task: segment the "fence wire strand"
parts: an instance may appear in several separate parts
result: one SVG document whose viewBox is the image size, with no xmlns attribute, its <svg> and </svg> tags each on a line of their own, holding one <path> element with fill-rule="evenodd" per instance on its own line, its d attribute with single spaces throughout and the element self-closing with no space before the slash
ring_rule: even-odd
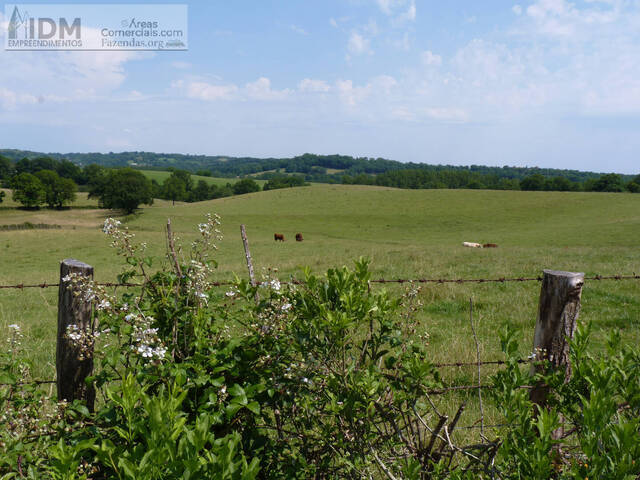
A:
<svg viewBox="0 0 640 480">
<path fill-rule="evenodd" d="M 536 277 L 517 277 L 509 278 L 505 277 L 493 278 L 480 278 L 472 279 L 468 278 L 454 279 L 447 279 L 443 278 L 435 279 L 427 278 L 405 279 L 386 279 L 382 278 L 369 280 L 369 283 L 376 284 L 411 284 L 415 283 L 422 284 L 430 283 L 439 284 L 489 283 L 530 282 L 540 282 L 543 278 L 541 275 Z M 625 280 L 640 280 L 640 275 L 634 273 L 630 275 L 596 275 L 585 277 L 585 280 L 593 280 L 597 281 L 610 280 L 618 281 Z M 14 289 L 43 288 L 59 287 L 60 283 L 52 283 L 44 282 L 36 284 L 28 284 L 24 283 L 8 285 L 0 285 L 0 289 Z M 134 283 L 103 282 L 96 285 L 108 287 L 138 287 L 142 284 Z M 233 286 L 236 282 L 228 281 L 216 281 L 209 284 L 213 287 Z M 281 285 L 303 285 L 307 282 L 300 280 L 293 279 L 288 281 L 281 281 Z M 258 286 L 270 284 L 268 282 L 255 282 Z"/>
</svg>

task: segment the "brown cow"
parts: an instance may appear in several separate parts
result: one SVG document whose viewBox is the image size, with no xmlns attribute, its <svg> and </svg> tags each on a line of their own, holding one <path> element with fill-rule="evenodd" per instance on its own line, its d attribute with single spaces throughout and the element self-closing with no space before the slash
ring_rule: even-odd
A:
<svg viewBox="0 0 640 480">
<path fill-rule="evenodd" d="M 483 248 L 498 248 L 498 245 L 493 243 L 488 243 L 483 245 Z"/>
<path fill-rule="evenodd" d="M 280 241 L 284 242 L 285 240 L 284 236 L 283 234 L 275 233 L 274 234 L 274 241 Z"/>
<path fill-rule="evenodd" d="M 303 241 L 303 237 L 301 233 L 297 233 L 295 236 L 295 240 L 298 242 L 302 242 Z"/>
</svg>

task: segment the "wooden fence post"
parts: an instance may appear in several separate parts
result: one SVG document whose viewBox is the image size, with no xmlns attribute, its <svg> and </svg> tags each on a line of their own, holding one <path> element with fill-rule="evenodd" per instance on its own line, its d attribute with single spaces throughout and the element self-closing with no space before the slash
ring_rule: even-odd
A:
<svg viewBox="0 0 640 480">
<path fill-rule="evenodd" d="M 580 303 L 582 288 L 584 281 L 584 273 L 576 273 L 560 271 L 544 270 L 540 296 L 538 314 L 535 330 L 533 347 L 537 362 L 532 365 L 532 374 L 542 370 L 544 366 L 543 360 L 549 361 L 553 367 L 564 370 L 566 383 L 571 377 L 571 367 L 569 355 L 569 341 L 573 338 L 580 309 Z M 546 384 L 538 384 L 530 391 L 530 398 L 534 404 L 545 406 L 549 388 Z"/>
<path fill-rule="evenodd" d="M 85 383 L 85 378 L 93 373 L 93 352 L 84 353 L 84 358 L 80 361 L 79 356 L 80 351 L 66 336 L 68 325 L 77 325 L 80 330 L 91 332 L 91 302 L 86 301 L 80 296 L 76 296 L 69 287 L 71 282 L 63 280 L 68 275 L 74 273 L 81 276 L 93 278 L 94 267 L 76 260 L 66 259 L 61 262 L 60 271 L 56 360 L 58 400 L 65 400 L 70 402 L 77 399 L 84 400 L 89 411 L 93 411 L 95 399 L 95 389 Z"/>
<path fill-rule="evenodd" d="M 257 285 L 256 281 L 253 267 L 252 260 L 249 248 L 248 239 L 246 233 L 245 224 L 240 224 L 241 235 L 244 247 L 246 260 L 250 278 L 251 285 L 255 287 Z M 259 303 L 259 295 L 257 290 L 255 294 L 255 299 L 256 303 Z"/>
</svg>

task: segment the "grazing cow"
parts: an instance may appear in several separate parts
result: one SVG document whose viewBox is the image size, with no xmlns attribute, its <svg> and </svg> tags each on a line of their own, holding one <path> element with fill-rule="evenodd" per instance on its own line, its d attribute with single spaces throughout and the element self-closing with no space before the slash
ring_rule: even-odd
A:
<svg viewBox="0 0 640 480">
<path fill-rule="evenodd" d="M 303 241 L 303 237 L 301 233 L 297 233 L 295 236 L 295 240 L 298 242 L 302 242 Z"/>
<path fill-rule="evenodd" d="M 463 246 L 473 248 L 483 248 L 483 245 L 479 243 L 471 242 L 463 242 Z"/>
<path fill-rule="evenodd" d="M 483 248 L 498 248 L 498 245 L 493 243 L 487 243 L 483 245 Z"/>
<path fill-rule="evenodd" d="M 285 240 L 284 236 L 283 234 L 275 233 L 274 234 L 274 241 L 280 241 L 284 242 Z"/>
</svg>

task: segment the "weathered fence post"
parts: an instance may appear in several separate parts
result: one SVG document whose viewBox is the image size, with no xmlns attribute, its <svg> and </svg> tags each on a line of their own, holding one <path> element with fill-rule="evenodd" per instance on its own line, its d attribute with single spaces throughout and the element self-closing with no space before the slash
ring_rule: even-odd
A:
<svg viewBox="0 0 640 480">
<path fill-rule="evenodd" d="M 543 360 L 550 362 L 553 367 L 564 370 L 566 383 L 570 380 L 572 374 L 569 354 L 569 341 L 573 338 L 580 309 L 580 303 L 582 288 L 584 281 L 584 273 L 576 273 L 560 271 L 544 270 L 533 346 L 536 357 L 536 363 L 532 364 L 532 374 L 542 370 L 544 366 Z M 530 399 L 537 405 L 545 406 L 549 388 L 546 384 L 538 384 L 530 391 Z"/>
<path fill-rule="evenodd" d="M 56 352 L 57 387 L 58 400 L 65 400 L 70 402 L 77 399 L 85 401 L 88 409 L 93 412 L 95 397 L 95 389 L 84 381 L 93 372 L 93 352 L 85 352 L 81 361 L 79 357 L 80 350 L 66 336 L 68 325 L 77 325 L 80 331 L 91 331 L 91 303 L 80 296 L 76 296 L 69 287 L 70 282 L 62 279 L 73 273 L 81 276 L 93 278 L 94 267 L 76 260 L 66 259 L 61 262 L 60 275 L 58 313 L 57 347 Z"/>
<path fill-rule="evenodd" d="M 251 285 L 255 287 L 257 285 L 254 272 L 251 255 L 249 248 L 248 239 L 246 233 L 245 224 L 240 224 L 241 235 L 244 247 L 246 260 L 250 278 Z M 255 299 L 256 303 L 259 303 L 259 295 L 256 290 Z"/>
</svg>

